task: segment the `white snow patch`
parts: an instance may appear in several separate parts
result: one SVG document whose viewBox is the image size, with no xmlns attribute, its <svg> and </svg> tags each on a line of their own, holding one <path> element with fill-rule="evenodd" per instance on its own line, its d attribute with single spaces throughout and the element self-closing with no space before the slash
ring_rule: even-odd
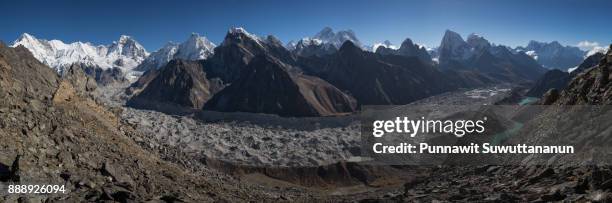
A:
<svg viewBox="0 0 612 203">
<path fill-rule="evenodd" d="M 532 50 L 528 51 L 527 51 L 524 53 L 531 57 L 535 60 L 539 59 L 538 58 L 538 56 L 536 52 L 537 51 Z"/>
</svg>

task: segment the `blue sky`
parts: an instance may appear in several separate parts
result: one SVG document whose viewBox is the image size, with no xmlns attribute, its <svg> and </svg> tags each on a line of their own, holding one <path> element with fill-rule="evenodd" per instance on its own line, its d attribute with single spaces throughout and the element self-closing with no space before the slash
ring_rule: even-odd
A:
<svg viewBox="0 0 612 203">
<path fill-rule="evenodd" d="M 15 0 L 0 2 L 0 40 L 10 43 L 22 33 L 27 32 L 39 38 L 62 40 L 66 42 L 89 41 L 98 44 L 109 44 L 123 34 L 131 35 L 150 51 L 154 51 L 169 41 L 182 42 L 193 32 L 201 33 L 217 44 L 222 41 L 228 29 L 233 26 L 245 27 L 249 32 L 259 35 L 273 34 L 284 42 L 313 35 L 326 26 L 338 29 L 353 29 L 362 42 L 368 44 L 388 40 L 398 45 L 407 37 L 418 43 L 434 46 L 438 46 L 444 31 L 449 28 L 465 36 L 472 32 L 480 34 L 492 42 L 511 46 L 526 45 L 529 40 L 548 41 L 556 40 L 564 44 L 575 45 L 585 40 L 608 44 L 612 42 L 612 1 L 604 0 L 436 0 L 427 1 L 321 0 L 296 1 L 266 0 L 250 1 L 228 0 L 204 1 L 117 1 L 113 0 L 97 1 L 46 1 Z"/>
</svg>

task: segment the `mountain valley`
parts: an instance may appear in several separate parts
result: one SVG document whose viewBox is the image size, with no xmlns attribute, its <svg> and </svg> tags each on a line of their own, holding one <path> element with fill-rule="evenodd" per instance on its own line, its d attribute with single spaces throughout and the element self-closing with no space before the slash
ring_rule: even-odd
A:
<svg viewBox="0 0 612 203">
<path fill-rule="evenodd" d="M 612 199 L 608 183 L 599 180 L 612 176 L 608 166 L 523 165 L 446 166 L 378 165 L 362 152 L 362 110 L 375 106 L 389 107 L 393 110 L 422 106 L 442 109 L 461 105 L 508 106 L 513 111 L 507 116 L 518 120 L 530 107 L 541 108 L 541 120 L 522 120 L 523 135 L 502 139 L 506 141 L 532 136 L 538 125 L 561 125 L 555 115 L 573 116 L 551 107 L 570 105 L 599 105 L 612 103 L 609 67 L 612 62 L 612 50 L 587 56 L 586 52 L 556 43 L 529 42 L 529 46 L 513 48 L 492 43 L 480 35 L 470 33 L 465 40 L 457 33 L 447 29 L 438 48 L 427 48 L 406 37 L 399 47 L 387 42 L 371 46 L 363 44 L 352 30 L 335 31 L 327 26 L 313 36 L 285 44 L 275 36 L 260 37 L 240 27 L 233 27 L 226 32 L 222 42 L 216 45 L 203 36 L 193 33 L 182 43 L 169 42 L 159 50 L 149 53 L 132 37 L 124 36 L 109 45 L 75 42 L 67 44 L 57 40 L 42 40 L 25 33 L 9 47 L 0 42 L 0 97 L 0 147 L 0 183 L 42 181 L 65 184 L 71 192 L 67 195 L 29 196 L 7 196 L 0 193 L 0 202 L 35 201 L 197 202 L 296 201 L 400 201 L 409 202 L 432 201 L 604 201 Z M 595 134 L 574 137 L 585 144 Z M 556 133 L 547 131 L 540 136 L 553 140 Z M 601 144 L 610 142 L 602 137 Z M 524 162 L 535 161 L 525 157 Z"/>
</svg>

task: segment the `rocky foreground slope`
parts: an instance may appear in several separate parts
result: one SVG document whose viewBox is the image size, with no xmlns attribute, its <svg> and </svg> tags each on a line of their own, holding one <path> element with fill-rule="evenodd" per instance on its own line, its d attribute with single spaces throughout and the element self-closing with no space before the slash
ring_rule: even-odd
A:
<svg viewBox="0 0 612 203">
<path fill-rule="evenodd" d="M 606 202 L 612 201 L 612 170 L 609 164 L 609 148 L 611 141 L 609 135 L 611 123 L 609 118 L 610 112 L 608 105 L 612 103 L 609 67 L 612 68 L 612 52 L 608 52 L 605 56 L 601 57 L 598 64 L 573 78 L 565 90 L 557 91 L 553 96 L 550 91 L 542 99 L 551 106 L 527 107 L 518 107 L 524 109 L 539 108 L 541 111 L 536 118 L 525 123 L 523 128 L 513 137 L 509 138 L 509 142 L 522 141 L 532 145 L 541 145 L 565 143 L 576 147 L 577 153 L 563 156 L 552 156 L 541 154 L 531 154 L 523 156 L 511 155 L 506 160 L 519 159 L 521 165 L 441 166 L 428 168 L 428 175 L 419 177 L 405 184 L 403 191 L 399 191 L 375 198 L 365 198 L 372 201 L 388 200 L 402 202 L 421 202 L 440 201 L 463 202 Z"/>
<path fill-rule="evenodd" d="M 189 201 L 193 202 L 212 201 L 223 199 L 233 201 L 266 198 L 253 193 L 256 189 L 243 189 L 236 184 L 229 184 L 233 179 L 203 169 L 197 172 L 189 172 L 182 168 L 159 159 L 156 155 L 142 149 L 129 137 L 138 136 L 138 132 L 121 123 L 113 111 L 97 104 L 88 96 L 91 89 L 88 80 L 80 77 L 78 72 L 62 80 L 55 72 L 38 61 L 23 47 L 10 48 L 0 42 L 0 143 L 0 185 L 17 184 L 56 184 L 65 185 L 68 194 L 37 195 L 30 196 L 8 195 L 1 193 L 0 202 L 26 201 L 75 202 L 112 200 L 121 202 L 154 200 L 165 201 Z"/>
<path fill-rule="evenodd" d="M 569 105 L 608 105 L 612 104 L 612 82 L 610 82 L 610 72 L 612 68 L 612 51 L 608 51 L 605 55 L 601 57 L 597 65 L 583 71 L 583 73 L 579 74 L 570 82 L 568 86 L 561 94 L 558 101 L 555 103 Z"/>
</svg>

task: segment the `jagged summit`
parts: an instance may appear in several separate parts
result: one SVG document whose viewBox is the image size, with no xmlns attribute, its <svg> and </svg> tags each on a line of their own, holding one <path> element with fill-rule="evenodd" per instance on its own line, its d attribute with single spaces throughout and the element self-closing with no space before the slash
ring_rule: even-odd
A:
<svg viewBox="0 0 612 203">
<path fill-rule="evenodd" d="M 229 37 L 239 35 L 243 35 L 256 40 L 261 40 L 258 36 L 250 33 L 244 28 L 242 27 L 232 27 L 234 28 L 230 28 L 227 35 L 226 34 L 226 39 Z"/>
<path fill-rule="evenodd" d="M 258 55 L 271 55 L 287 63 L 291 64 L 295 62 L 295 58 L 282 44 L 276 37 L 269 35 L 265 38 L 261 38 L 248 32 L 243 28 L 231 28 L 225 37 L 224 41 L 219 46 L 215 48 L 215 54 L 207 62 L 207 73 L 215 77 L 219 77 L 225 82 L 230 82 L 237 79 L 242 70 L 248 65 L 251 59 Z"/>
<path fill-rule="evenodd" d="M 451 43 L 457 43 L 462 44 L 460 43 L 465 42 L 461 36 L 461 35 L 456 32 L 452 31 L 447 29 L 443 37 L 442 42 Z"/>
<path fill-rule="evenodd" d="M 528 56 L 528 53 L 512 51 L 506 46 L 492 44 L 482 36 L 475 34 L 470 34 L 466 42 L 458 33 L 447 30 L 438 49 L 439 59 L 439 65 L 440 69 L 470 70 L 489 75 L 499 80 L 508 82 L 529 81 L 536 79 L 546 71 L 533 58 Z"/>
<path fill-rule="evenodd" d="M 187 40 L 179 44 L 174 42 L 169 42 L 160 49 L 155 52 L 151 53 L 149 57 L 144 60 L 142 64 L 139 65 L 137 69 L 143 71 L 160 68 L 164 66 L 173 59 L 196 60 L 206 59 L 214 54 L 215 44 L 209 41 L 206 37 L 200 36 L 200 34 L 193 32 L 187 39 Z"/>
<path fill-rule="evenodd" d="M 491 47 L 491 46 L 490 42 L 483 37 L 477 34 L 473 33 L 469 35 L 467 39 L 467 43 L 471 46 L 477 49 L 487 49 Z"/>
<path fill-rule="evenodd" d="M 230 44 L 242 43 L 245 41 L 252 41 L 259 45 L 259 46 L 263 46 L 263 44 L 265 40 L 261 38 L 254 34 L 249 33 L 245 28 L 239 27 L 233 27 L 229 29 L 229 30 L 220 46 L 226 46 Z"/>
<path fill-rule="evenodd" d="M 350 41 L 360 47 L 362 46 L 361 42 L 358 40 L 355 34 L 351 29 L 345 30 L 341 30 L 337 32 L 334 32 L 332 28 L 328 27 L 325 27 L 318 33 L 312 38 L 316 39 L 320 39 L 323 43 L 330 43 L 337 47 L 338 48 L 340 48 L 345 41 Z"/>
<path fill-rule="evenodd" d="M 126 35 L 121 35 L 118 41 L 114 41 L 108 48 L 107 56 L 111 57 L 115 55 L 128 57 L 139 63 L 143 61 L 149 54 L 142 45 L 141 45 L 134 39 L 130 36 Z M 130 67 L 136 67 L 131 64 Z"/>
<path fill-rule="evenodd" d="M 364 47 L 358 39 L 353 31 L 349 29 L 347 30 L 342 30 L 335 32 L 332 28 L 328 27 L 324 27 L 323 29 L 311 37 L 305 37 L 301 39 L 296 43 L 295 42 L 293 47 L 292 45 L 287 46 L 288 48 L 298 55 L 303 56 L 313 56 L 311 55 L 321 56 L 328 55 L 335 52 L 342 46 L 344 42 L 349 41 L 355 44 L 362 49 L 372 49 Z"/>
<path fill-rule="evenodd" d="M 119 42 L 120 43 L 125 43 L 130 40 L 134 40 L 133 39 L 131 36 L 127 35 L 120 35 Z"/>
<path fill-rule="evenodd" d="M 385 41 L 379 43 L 375 43 L 372 47 L 372 52 L 376 52 L 379 47 L 382 47 L 390 49 L 398 49 L 398 47 L 392 44 L 389 40 L 385 40 Z"/>
<path fill-rule="evenodd" d="M 240 33 L 250 35 L 252 35 L 242 27 L 233 27 L 231 28 L 230 28 L 228 32 L 231 34 Z"/>
<path fill-rule="evenodd" d="M 23 33 L 12 43 L 15 44 L 18 42 L 29 40 L 36 40 L 36 38 L 32 35 L 28 33 Z"/>
<path fill-rule="evenodd" d="M 444 65 L 448 60 L 465 59 L 471 57 L 471 54 L 469 44 L 467 44 L 459 34 L 450 30 L 446 30 L 439 47 L 440 63 Z"/>
<path fill-rule="evenodd" d="M 427 63 L 432 63 L 432 59 L 425 47 L 414 43 L 410 38 L 406 38 L 402 43 L 399 48 L 395 48 L 395 46 L 391 45 L 387 45 L 376 47 L 375 53 L 382 55 L 398 55 L 411 57 L 415 57 L 419 58 L 422 62 Z"/>
<path fill-rule="evenodd" d="M 211 42 L 205 37 L 200 36 L 198 33 L 192 33 L 188 40 L 180 44 L 178 48 L 175 58 L 190 60 L 206 59 L 209 56 L 213 54 L 213 50 L 215 46 L 214 43 Z"/>
</svg>

